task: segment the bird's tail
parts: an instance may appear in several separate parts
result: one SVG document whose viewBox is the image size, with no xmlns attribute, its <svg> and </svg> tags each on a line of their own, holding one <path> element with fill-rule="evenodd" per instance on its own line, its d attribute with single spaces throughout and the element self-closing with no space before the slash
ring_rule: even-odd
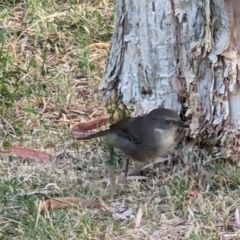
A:
<svg viewBox="0 0 240 240">
<path fill-rule="evenodd" d="M 107 135 L 108 133 L 109 135 L 110 130 L 108 129 L 106 130 L 101 131 L 94 133 L 91 132 L 93 131 L 84 131 L 84 132 L 77 130 L 72 130 L 73 137 L 80 140 L 86 140 L 99 137 L 103 137 Z"/>
</svg>

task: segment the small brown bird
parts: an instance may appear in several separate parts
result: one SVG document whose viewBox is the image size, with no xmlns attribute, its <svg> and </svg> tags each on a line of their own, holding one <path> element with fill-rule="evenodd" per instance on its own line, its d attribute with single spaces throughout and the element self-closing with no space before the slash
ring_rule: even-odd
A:
<svg viewBox="0 0 240 240">
<path fill-rule="evenodd" d="M 121 120 L 111 125 L 109 129 L 105 130 L 82 137 L 79 139 L 85 140 L 100 137 L 106 136 L 112 146 L 121 149 L 125 153 L 127 157 L 139 163 L 139 167 L 135 170 L 139 172 L 141 168 L 149 163 L 153 160 L 157 158 L 165 155 L 172 151 L 174 146 L 176 135 L 176 130 L 180 127 L 189 127 L 188 123 L 181 120 L 179 116 L 175 111 L 169 109 L 159 108 L 153 110 L 145 115 L 134 118 L 128 117 Z"/>
</svg>

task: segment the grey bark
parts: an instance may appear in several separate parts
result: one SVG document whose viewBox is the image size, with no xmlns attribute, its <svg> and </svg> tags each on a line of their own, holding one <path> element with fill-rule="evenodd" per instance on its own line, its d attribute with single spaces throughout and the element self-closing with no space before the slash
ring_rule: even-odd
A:
<svg viewBox="0 0 240 240">
<path fill-rule="evenodd" d="M 240 38 L 240 0 L 131 0 L 127 1 L 121 0 L 116 0 L 115 13 L 115 31 L 113 35 L 106 71 L 101 87 L 105 103 L 114 90 L 126 105 L 134 108 L 133 115 L 138 115 L 160 106 L 177 110 L 181 108 L 180 102 L 188 107 L 186 116 L 191 118 L 191 137 L 200 139 L 207 138 L 215 146 L 222 146 L 227 156 L 234 160 L 238 159 L 239 146 L 238 131 L 240 124 L 239 64 Z"/>
</svg>

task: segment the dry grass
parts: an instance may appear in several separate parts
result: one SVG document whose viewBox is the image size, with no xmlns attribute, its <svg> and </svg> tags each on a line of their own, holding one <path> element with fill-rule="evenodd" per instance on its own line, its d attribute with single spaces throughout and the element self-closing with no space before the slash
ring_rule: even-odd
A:
<svg viewBox="0 0 240 240">
<path fill-rule="evenodd" d="M 178 170 L 185 169 L 185 164 L 181 163 L 170 173 L 174 176 L 163 183 L 163 174 L 169 171 L 169 166 L 163 164 L 157 169 L 150 171 L 147 181 L 131 181 L 127 187 L 120 187 L 114 191 L 99 181 L 105 177 L 104 163 L 108 156 L 104 143 L 97 140 L 89 142 L 67 143 L 72 139 L 69 128 L 73 123 L 101 117 L 107 112 L 101 107 L 101 99 L 98 93 L 98 86 L 105 68 L 105 62 L 112 30 L 113 14 L 113 3 L 107 0 L 97 1 L 54 1 L 25 0 L 21 1 L 0 1 L 0 109 L 1 113 L 0 132 L 2 149 L 0 159 L 0 239 L 7 239 L 151 239 L 239 239 L 239 215 L 238 211 L 240 204 L 239 169 L 217 160 L 212 160 L 207 166 L 193 165 L 181 175 Z M 50 211 L 46 213 L 39 213 L 34 206 L 38 200 L 55 196 L 74 196 L 95 199 L 99 197 L 110 207 L 115 210 L 115 214 L 84 209 L 83 207 Z M 42 163 L 9 156 L 4 152 L 9 145 L 22 146 L 54 154 L 61 150 L 62 152 L 54 163 Z M 139 217 L 139 227 L 135 228 L 135 219 L 138 209 L 142 210 L 142 218 Z M 116 215 L 119 208 L 125 209 L 118 220 Z M 194 196 L 190 195 L 195 189 L 201 192 Z M 229 221 L 236 226 L 231 228 Z"/>
</svg>

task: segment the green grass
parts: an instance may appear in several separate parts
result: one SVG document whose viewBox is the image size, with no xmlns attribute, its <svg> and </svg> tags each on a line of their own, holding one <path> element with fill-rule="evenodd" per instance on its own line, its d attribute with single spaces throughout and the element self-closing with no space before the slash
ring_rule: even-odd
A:
<svg viewBox="0 0 240 240">
<path fill-rule="evenodd" d="M 69 127 L 75 123 L 105 116 L 107 111 L 101 107 L 101 97 L 97 89 L 104 72 L 108 48 L 99 48 L 96 43 L 109 43 L 113 30 L 113 3 L 109 1 L 53 1 L 23 0 L 21 1 L 0 1 L 0 142 L 1 146 L 0 161 L 0 239 L 7 239 L 153 239 L 224 239 L 239 239 L 239 231 L 228 226 L 227 221 L 234 221 L 236 209 L 240 206 L 239 169 L 220 160 L 211 160 L 207 166 L 196 164 L 189 160 L 190 169 L 182 174 L 178 173 L 185 168 L 184 164 L 179 164 L 178 169 L 170 171 L 164 163 L 149 173 L 147 180 L 141 182 L 133 181 L 126 187 L 120 186 L 114 190 L 100 181 L 106 177 L 105 163 L 108 159 L 107 148 L 104 141 L 96 140 L 85 142 L 68 143 L 72 138 Z M 46 198 L 72 196 L 94 200 L 100 197 L 111 209 L 111 213 L 87 209 L 80 206 L 59 210 L 55 209 L 47 212 L 37 212 L 36 203 Z M 9 156 L 5 150 L 12 145 L 40 150 L 52 154 L 62 151 L 55 162 L 42 163 L 37 161 Z M 135 229 L 134 218 L 139 208 L 142 208 L 143 214 L 139 229 Z M 124 206 L 129 212 L 126 219 L 117 219 L 116 214 L 124 218 L 121 210 Z M 196 189 L 201 193 L 195 197 L 190 197 L 189 192 Z M 174 176 L 163 182 L 163 176 L 167 174 Z M 117 154 L 116 160 L 123 159 L 122 155 Z"/>
</svg>

